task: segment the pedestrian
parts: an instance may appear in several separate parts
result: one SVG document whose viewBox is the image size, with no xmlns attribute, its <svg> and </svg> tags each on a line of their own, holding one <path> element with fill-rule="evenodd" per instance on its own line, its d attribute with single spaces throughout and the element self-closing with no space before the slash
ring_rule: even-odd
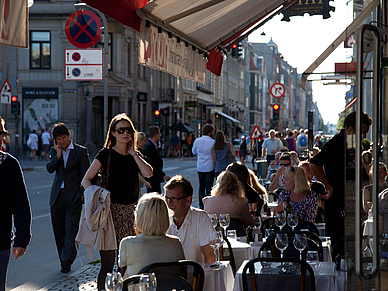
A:
<svg viewBox="0 0 388 291">
<path fill-rule="evenodd" d="M 307 137 L 308 130 L 300 129 L 300 133 L 297 138 L 296 141 L 296 148 L 299 156 L 301 156 L 304 151 L 308 149 L 308 135 Z"/>
<path fill-rule="evenodd" d="M 38 151 L 38 137 L 34 128 L 29 136 L 27 143 L 29 143 L 29 145 L 27 144 L 31 150 L 30 156 L 30 160 L 35 160 L 37 159 L 36 154 L 37 149 Z"/>
<path fill-rule="evenodd" d="M 41 161 L 42 159 L 42 146 L 43 148 L 42 139 L 42 131 L 39 130 L 37 133 L 38 139 L 38 147 L 36 153 L 37 160 L 39 158 Z"/>
<path fill-rule="evenodd" d="M 45 132 L 42 133 L 42 137 L 43 151 L 43 159 L 45 156 L 48 162 L 49 159 L 49 155 L 50 143 L 52 139 L 51 140 L 51 136 L 49 132 L 50 130 L 51 129 L 47 128 L 46 127 Z"/>
<path fill-rule="evenodd" d="M 245 165 L 245 160 L 247 153 L 247 142 L 245 136 L 241 136 L 240 153 L 240 161 L 242 165 Z"/>
<path fill-rule="evenodd" d="M 203 125 L 202 133 L 202 137 L 195 139 L 192 150 L 192 154 L 197 155 L 197 169 L 199 181 L 199 207 L 203 210 L 203 204 L 202 200 L 205 196 L 209 196 L 211 189 L 213 185 L 215 173 L 215 167 L 212 149 L 215 143 L 214 136 L 215 130 L 214 126 L 210 124 Z"/>
<path fill-rule="evenodd" d="M 160 130 L 158 126 L 151 126 L 148 130 L 148 140 L 144 147 L 142 152 L 146 159 L 148 163 L 152 166 L 153 172 L 152 176 L 145 179 L 151 184 L 151 188 L 147 188 L 147 193 L 154 192 L 161 193 L 161 187 L 160 183 L 167 181 L 171 178 L 163 172 L 163 160 L 158 150 L 157 144 L 160 140 Z"/>
<path fill-rule="evenodd" d="M 165 139 L 164 143 L 164 147 L 166 154 L 166 158 L 170 158 L 171 146 L 172 146 L 171 139 L 171 132 L 168 131 L 166 136 Z"/>
<path fill-rule="evenodd" d="M 291 131 L 289 131 L 288 136 L 286 139 L 288 146 L 288 148 L 290 152 L 292 151 L 296 151 L 296 145 L 295 138 L 293 136 L 293 132 Z"/>
<path fill-rule="evenodd" d="M 266 157 L 267 161 L 268 166 L 269 165 L 271 161 L 275 159 L 275 154 L 283 147 L 282 143 L 279 139 L 275 138 L 275 130 L 271 129 L 269 132 L 270 137 L 265 139 L 262 146 L 263 149 L 262 154 L 263 157 Z"/>
<path fill-rule="evenodd" d="M 72 264 L 76 256 L 75 238 L 77 234 L 82 206 L 82 202 L 83 190 L 81 186 L 81 181 L 89 166 L 89 155 L 86 148 L 73 142 L 70 138 L 70 133 L 68 127 L 63 123 L 57 123 L 52 130 L 52 135 L 54 139 L 54 146 L 50 149 L 49 161 L 46 166 L 47 171 L 55 174 L 50 196 L 50 209 L 52 225 L 56 244 L 61 265 L 61 272 L 66 273 L 70 272 Z"/>
<path fill-rule="evenodd" d="M 171 139 L 172 144 L 173 148 L 174 159 L 175 157 L 176 159 L 178 155 L 181 155 L 179 154 L 180 150 L 180 139 L 177 133 L 178 132 L 174 132 L 174 134 Z"/>
<path fill-rule="evenodd" d="M 252 140 L 251 143 L 251 161 L 253 170 L 255 170 L 255 159 L 257 158 L 258 146 L 258 141 L 254 140 Z"/>
<path fill-rule="evenodd" d="M 223 131 L 217 131 L 215 138 L 215 143 L 212 149 L 213 153 L 213 157 L 215 165 L 215 176 L 217 177 L 221 172 L 226 170 L 226 168 L 229 164 L 229 159 L 230 153 L 234 158 L 236 155 L 233 146 L 229 141 L 227 144 Z"/>
<path fill-rule="evenodd" d="M 82 186 L 86 189 L 92 185 L 92 180 L 103 166 L 106 156 L 110 152 L 109 180 L 108 189 L 110 193 L 111 205 L 111 212 L 116 235 L 117 249 L 120 243 L 123 238 L 131 235 L 135 235 L 134 222 L 134 210 L 140 194 L 139 179 L 139 172 L 145 177 L 150 177 L 152 174 L 152 167 L 144 160 L 143 160 L 136 149 L 137 139 L 136 131 L 131 120 L 124 112 L 115 116 L 111 121 L 108 130 L 106 140 L 104 146 L 96 156 L 82 181 Z M 100 250 L 101 264 L 101 268 L 98 276 L 97 283 L 98 291 L 105 290 L 105 280 L 107 273 L 112 273 L 115 261 L 115 250 Z"/>
<path fill-rule="evenodd" d="M 8 263 L 11 252 L 12 241 L 13 241 L 12 254 L 15 260 L 24 255 L 31 238 L 31 216 L 30 205 L 22 170 L 16 158 L 9 154 L 0 150 L 0 222 L 1 220 L 0 229 L 0 290 L 4 291 L 5 287 Z M 2 140 L 6 133 L 5 126 L 5 120 L 0 117 L 0 140 Z"/>
</svg>

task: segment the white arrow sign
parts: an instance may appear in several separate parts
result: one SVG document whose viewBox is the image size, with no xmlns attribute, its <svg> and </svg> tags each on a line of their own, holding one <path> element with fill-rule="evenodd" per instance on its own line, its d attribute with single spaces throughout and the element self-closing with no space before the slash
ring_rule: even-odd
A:
<svg viewBox="0 0 388 291">
<path fill-rule="evenodd" d="M 10 104 L 11 102 L 11 90 L 12 88 L 9 83 L 6 79 L 2 86 L 0 91 L 1 103 L 6 104 Z"/>
</svg>

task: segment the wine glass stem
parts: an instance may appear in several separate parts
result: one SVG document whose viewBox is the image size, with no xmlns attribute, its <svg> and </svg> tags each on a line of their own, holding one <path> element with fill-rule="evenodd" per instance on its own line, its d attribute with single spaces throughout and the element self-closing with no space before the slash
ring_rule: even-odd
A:
<svg viewBox="0 0 388 291">
<path fill-rule="evenodd" d="M 281 251 L 281 258 L 283 258 L 283 251 Z"/>
<path fill-rule="evenodd" d="M 219 263 L 219 247 L 216 247 L 215 250 L 215 257 L 216 263 Z"/>
<path fill-rule="evenodd" d="M 302 252 L 300 252 L 300 260 L 302 260 Z"/>
</svg>

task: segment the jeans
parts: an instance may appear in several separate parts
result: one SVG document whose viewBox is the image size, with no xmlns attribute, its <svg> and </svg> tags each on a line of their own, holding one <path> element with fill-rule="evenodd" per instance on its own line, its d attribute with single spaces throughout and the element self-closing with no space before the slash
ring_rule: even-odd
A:
<svg viewBox="0 0 388 291">
<path fill-rule="evenodd" d="M 210 194 L 211 189 L 213 185 L 215 173 L 214 170 L 210 172 L 198 172 L 199 182 L 199 206 L 202 210 L 204 207 L 202 200 L 205 196 L 209 196 Z"/>
<path fill-rule="evenodd" d="M 10 253 L 10 249 L 6 250 L 1 250 L 0 253 L 0 291 L 4 291 L 5 289 L 6 278 L 8 262 L 9 262 Z"/>
</svg>

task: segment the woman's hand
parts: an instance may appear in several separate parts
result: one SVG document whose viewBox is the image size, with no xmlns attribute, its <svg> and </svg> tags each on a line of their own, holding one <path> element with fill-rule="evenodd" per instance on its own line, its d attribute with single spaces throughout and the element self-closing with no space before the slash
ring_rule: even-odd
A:
<svg viewBox="0 0 388 291">
<path fill-rule="evenodd" d="M 136 154 L 135 149 L 134 151 L 133 140 L 130 140 L 128 143 L 128 153 L 133 156 Z"/>
</svg>

